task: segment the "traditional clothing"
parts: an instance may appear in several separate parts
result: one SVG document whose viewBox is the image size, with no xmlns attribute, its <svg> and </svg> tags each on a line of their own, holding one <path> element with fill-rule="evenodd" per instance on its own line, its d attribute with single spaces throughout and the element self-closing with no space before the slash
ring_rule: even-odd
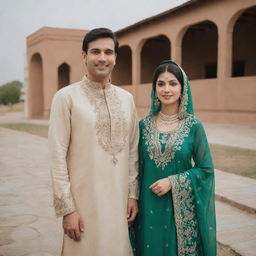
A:
<svg viewBox="0 0 256 256">
<path fill-rule="evenodd" d="M 214 169 L 208 143 L 202 123 L 193 115 L 193 109 L 192 100 L 188 78 L 182 69 L 183 74 L 184 84 L 178 113 L 180 121 L 178 125 L 173 131 L 167 132 L 161 132 L 157 129 L 155 115 L 162 107 L 154 106 L 155 91 L 152 92 L 152 102 L 151 113 L 142 120 L 140 122 L 139 163 L 140 196 L 139 201 L 139 211 L 135 228 L 135 243 L 136 256 L 153 256 L 157 255 L 166 256 L 185 256 L 189 255 L 212 256 L 216 256 L 216 229 L 214 197 Z M 164 195 L 159 197 L 152 192 L 149 186 L 158 180 L 169 177 L 172 187 L 170 191 Z"/>
<path fill-rule="evenodd" d="M 66 87 L 57 92 L 53 99 L 50 118 L 49 136 L 51 163 L 54 193 L 54 205 L 57 216 L 63 216 L 76 210 L 81 216 L 85 227 L 80 242 L 76 242 L 65 235 L 63 245 L 62 256 L 100 256 L 104 255 L 119 256 L 125 256 L 132 255 L 128 231 L 127 216 L 127 206 L 128 198 L 138 198 L 137 178 L 137 168 L 139 131 L 135 106 L 131 94 L 124 90 L 111 84 L 106 85 L 105 89 L 102 89 L 101 84 L 92 82 L 85 77 L 81 81 Z"/>
</svg>

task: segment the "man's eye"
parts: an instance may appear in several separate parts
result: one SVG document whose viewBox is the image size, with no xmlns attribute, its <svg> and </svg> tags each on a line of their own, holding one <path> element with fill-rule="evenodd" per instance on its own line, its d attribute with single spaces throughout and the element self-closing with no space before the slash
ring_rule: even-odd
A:
<svg viewBox="0 0 256 256">
<path fill-rule="evenodd" d="M 98 54 L 100 52 L 97 50 L 91 50 L 91 53 L 94 54 Z"/>
<path fill-rule="evenodd" d="M 113 55 L 111 54 L 115 53 L 111 50 L 109 50 L 105 52 L 105 54 L 109 55 Z"/>
</svg>

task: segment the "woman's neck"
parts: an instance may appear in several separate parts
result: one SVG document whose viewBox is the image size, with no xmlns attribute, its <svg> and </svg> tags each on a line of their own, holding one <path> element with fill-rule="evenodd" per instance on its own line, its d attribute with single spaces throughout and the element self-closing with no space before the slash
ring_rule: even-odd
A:
<svg viewBox="0 0 256 256">
<path fill-rule="evenodd" d="M 179 108 L 179 104 L 174 104 L 170 105 L 162 105 L 161 112 L 166 115 L 173 115 L 178 113 Z"/>
</svg>

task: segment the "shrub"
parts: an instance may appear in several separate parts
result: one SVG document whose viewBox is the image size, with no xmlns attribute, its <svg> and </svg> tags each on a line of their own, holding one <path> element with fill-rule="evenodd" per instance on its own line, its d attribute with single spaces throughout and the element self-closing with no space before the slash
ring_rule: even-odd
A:
<svg viewBox="0 0 256 256">
<path fill-rule="evenodd" d="M 18 103 L 20 100 L 22 85 L 23 84 L 19 81 L 13 81 L 0 86 L 0 104 L 1 104 L 5 105 Z"/>
</svg>

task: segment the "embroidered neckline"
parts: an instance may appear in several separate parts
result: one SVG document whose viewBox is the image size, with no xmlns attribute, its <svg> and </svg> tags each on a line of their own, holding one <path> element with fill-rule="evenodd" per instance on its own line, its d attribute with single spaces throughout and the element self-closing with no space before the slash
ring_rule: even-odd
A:
<svg viewBox="0 0 256 256">
<path fill-rule="evenodd" d="M 88 79 L 87 76 L 83 76 L 82 81 L 82 83 L 83 85 L 91 87 L 93 89 L 101 89 L 103 90 L 109 89 L 111 88 L 111 84 L 109 81 L 106 85 L 105 83 L 105 88 L 103 89 L 102 87 L 102 83 L 96 82 L 94 82 Z"/>
<path fill-rule="evenodd" d="M 150 115 L 143 119 L 144 127 L 142 133 L 142 137 L 145 141 L 145 143 L 150 159 L 154 160 L 157 167 L 163 170 L 175 156 L 176 151 L 181 150 L 181 146 L 183 143 L 185 138 L 189 135 L 191 126 L 197 122 L 192 116 L 182 119 L 178 125 L 175 129 L 169 132 L 160 132 L 157 128 L 154 120 L 154 116 Z M 164 144 L 164 150 L 162 150 Z"/>
<path fill-rule="evenodd" d="M 179 120 L 179 122 L 177 126 L 173 129 L 174 130 L 168 131 L 164 132 L 166 131 L 160 131 L 157 126 L 156 120 L 156 116 L 152 116 L 152 120 L 154 129 L 160 134 L 169 134 L 173 132 L 177 129 L 178 129 L 182 120 Z"/>
<path fill-rule="evenodd" d="M 128 135 L 128 126 L 126 118 L 124 113 L 122 109 L 122 103 L 117 92 L 116 88 L 109 83 L 104 90 L 101 88 L 101 84 L 92 82 L 85 77 L 82 81 L 82 87 L 96 115 L 95 126 L 96 136 L 99 144 L 103 150 L 112 156 L 112 161 L 114 165 L 118 162 L 117 154 L 122 151 L 126 144 Z"/>
</svg>

